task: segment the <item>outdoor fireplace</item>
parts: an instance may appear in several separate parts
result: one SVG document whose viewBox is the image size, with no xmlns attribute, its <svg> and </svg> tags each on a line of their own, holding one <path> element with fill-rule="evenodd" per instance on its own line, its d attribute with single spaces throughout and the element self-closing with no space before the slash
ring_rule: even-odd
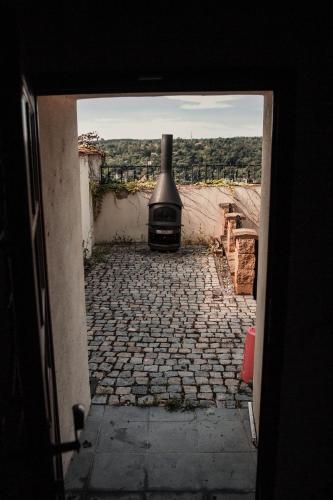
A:
<svg viewBox="0 0 333 500">
<path fill-rule="evenodd" d="M 182 202 L 172 175 L 172 146 L 173 136 L 169 134 L 163 134 L 161 144 L 161 170 L 153 193 L 149 201 L 148 244 L 151 249 L 164 250 L 176 250 L 180 247 L 181 233 L 181 218 Z"/>
</svg>

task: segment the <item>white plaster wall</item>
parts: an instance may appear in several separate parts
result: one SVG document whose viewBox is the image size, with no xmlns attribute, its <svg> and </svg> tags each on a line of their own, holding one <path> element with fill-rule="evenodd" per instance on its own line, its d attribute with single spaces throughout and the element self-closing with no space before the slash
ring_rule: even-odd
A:
<svg viewBox="0 0 333 500">
<path fill-rule="evenodd" d="M 208 238 L 212 236 L 221 236 L 223 220 L 222 211 L 219 206 L 220 203 L 236 203 L 247 217 L 244 227 L 255 227 L 259 220 L 260 198 L 260 186 L 236 187 L 234 194 L 226 187 L 203 187 L 183 186 L 178 189 L 184 206 L 182 213 L 182 235 L 183 241 L 188 240 L 196 241 L 201 238 Z M 94 234 L 96 243 L 108 242 L 118 239 L 147 242 L 148 204 L 151 192 L 139 192 L 122 199 L 117 199 L 113 193 L 109 192 L 104 197 L 101 211 L 94 225 Z"/>
<path fill-rule="evenodd" d="M 263 136 L 262 161 L 262 200 L 260 212 L 259 242 L 258 253 L 257 303 L 254 366 L 253 393 L 253 408 L 255 424 L 258 438 L 259 440 L 260 408 L 263 354 L 265 325 L 266 295 L 267 266 L 268 250 L 269 217 L 270 205 L 271 163 L 272 147 L 273 107 L 273 97 L 272 93 L 267 93 L 264 97 Z"/>
<path fill-rule="evenodd" d="M 147 206 L 151 193 L 143 192 L 139 192 L 122 199 L 117 199 L 113 193 L 109 192 L 104 195 L 101 211 L 94 225 L 95 243 L 108 242 L 120 238 L 127 240 L 138 241 L 146 241 L 147 237 L 148 207 Z"/>
<path fill-rule="evenodd" d="M 238 187 L 237 185 L 235 188 L 233 197 L 238 209 L 243 212 L 246 217 L 246 227 L 257 230 L 258 232 L 259 226 L 259 222 L 261 199 L 261 185 L 251 186 L 251 188 Z"/>
<path fill-rule="evenodd" d="M 44 206 L 47 262 L 50 292 L 51 319 L 52 323 L 61 436 L 62 442 L 72 440 L 74 436 L 73 427 L 72 406 L 77 403 L 83 403 L 88 411 L 90 403 L 87 345 L 82 248 L 80 184 L 79 180 L 80 172 L 77 145 L 76 103 L 74 98 L 66 96 L 51 96 L 38 98 L 43 202 Z M 64 453 L 63 458 L 65 471 L 71 457 L 71 453 Z"/>
<path fill-rule="evenodd" d="M 94 241 L 93 212 L 89 181 L 90 172 L 89 159 L 88 155 L 79 154 L 80 172 L 80 181 L 81 203 L 81 213 L 82 235 L 82 247 L 86 257 L 90 257 L 92 252 L 92 248 Z"/>
<path fill-rule="evenodd" d="M 97 154 L 89 154 L 88 157 L 89 171 L 90 179 L 99 182 L 101 178 L 101 170 L 100 168 L 102 163 L 102 159 L 101 155 Z"/>
</svg>

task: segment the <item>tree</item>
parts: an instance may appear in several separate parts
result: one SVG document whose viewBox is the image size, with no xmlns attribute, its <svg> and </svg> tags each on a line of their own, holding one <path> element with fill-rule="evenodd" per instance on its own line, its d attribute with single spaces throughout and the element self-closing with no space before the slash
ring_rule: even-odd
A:
<svg viewBox="0 0 333 500">
<path fill-rule="evenodd" d="M 79 135 L 78 138 L 78 145 L 81 146 L 85 147 L 91 150 L 97 151 L 104 154 L 105 156 L 105 151 L 103 146 L 100 142 L 104 140 L 100 138 L 100 137 L 97 131 L 92 131 Z"/>
</svg>

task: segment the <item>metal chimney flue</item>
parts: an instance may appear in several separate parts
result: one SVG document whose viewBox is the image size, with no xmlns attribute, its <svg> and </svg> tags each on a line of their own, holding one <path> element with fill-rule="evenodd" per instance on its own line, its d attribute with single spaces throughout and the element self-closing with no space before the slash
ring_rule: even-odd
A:
<svg viewBox="0 0 333 500">
<path fill-rule="evenodd" d="M 161 170 L 154 190 L 149 202 L 148 243 L 151 249 L 164 250 L 176 250 L 180 247 L 181 225 L 181 218 L 182 202 L 172 175 L 172 156 L 173 136 L 169 134 L 163 134 L 161 142 Z"/>
<path fill-rule="evenodd" d="M 164 134 L 162 135 L 161 146 L 161 173 L 168 172 L 172 174 L 172 162 L 173 140 L 173 136 L 170 134 Z"/>
</svg>

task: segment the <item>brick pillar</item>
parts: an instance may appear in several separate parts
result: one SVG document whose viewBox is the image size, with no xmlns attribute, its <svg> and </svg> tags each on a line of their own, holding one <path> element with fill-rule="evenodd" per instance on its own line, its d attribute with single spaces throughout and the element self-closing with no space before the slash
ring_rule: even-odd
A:
<svg viewBox="0 0 333 500">
<path fill-rule="evenodd" d="M 242 229 L 234 229 L 235 247 L 235 265 L 234 282 L 236 294 L 253 294 L 253 285 L 255 273 L 255 241 L 258 237 L 257 231 L 246 228 Z"/>
<path fill-rule="evenodd" d="M 227 223 L 226 216 L 229 212 L 229 211 L 231 207 L 231 211 L 230 213 L 234 212 L 235 208 L 235 204 L 233 203 L 220 203 L 219 205 L 222 210 L 223 215 L 222 230 L 222 236 L 225 237 L 227 236 Z"/>
<path fill-rule="evenodd" d="M 235 250 L 235 243 L 234 232 L 236 229 L 236 224 L 237 216 L 239 216 L 242 220 L 246 218 L 243 214 L 235 212 L 231 212 L 233 213 L 227 213 L 225 217 L 225 218 L 227 222 L 227 252 L 234 252 Z"/>
</svg>

